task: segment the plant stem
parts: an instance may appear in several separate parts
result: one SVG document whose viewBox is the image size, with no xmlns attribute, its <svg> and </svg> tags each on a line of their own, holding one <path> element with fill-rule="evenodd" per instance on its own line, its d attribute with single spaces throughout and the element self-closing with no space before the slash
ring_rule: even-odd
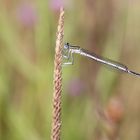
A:
<svg viewBox="0 0 140 140">
<path fill-rule="evenodd" d="M 63 42 L 64 28 L 64 9 L 62 8 L 61 7 L 60 12 L 59 21 L 57 30 L 56 39 L 55 57 L 54 64 L 54 86 L 53 103 L 53 118 L 52 127 L 51 140 L 60 140 L 61 126 L 61 100 L 62 84 L 62 69 L 61 71 L 62 67 L 62 46 Z"/>
</svg>

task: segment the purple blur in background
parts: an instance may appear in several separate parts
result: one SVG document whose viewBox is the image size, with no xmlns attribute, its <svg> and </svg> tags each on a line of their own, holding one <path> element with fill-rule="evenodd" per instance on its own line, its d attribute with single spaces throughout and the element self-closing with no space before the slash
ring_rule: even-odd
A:
<svg viewBox="0 0 140 140">
<path fill-rule="evenodd" d="M 72 7 L 72 5 L 73 5 L 71 0 L 50 0 L 49 2 L 49 6 L 53 11 L 57 11 L 61 8 L 60 7 L 64 6 L 63 7 L 68 9 Z"/>
<path fill-rule="evenodd" d="M 35 25 L 37 21 L 37 12 L 33 6 L 34 5 L 32 5 L 29 3 L 24 3 L 20 4 L 17 8 L 17 12 L 16 10 L 17 14 L 16 12 L 18 22 L 19 22 L 23 25 L 27 27 L 30 27 L 35 26 Z"/>
<path fill-rule="evenodd" d="M 68 88 L 67 86 L 68 90 L 68 93 L 72 96 L 78 96 L 79 95 L 84 91 L 85 87 L 85 86 L 84 82 L 77 78 L 74 78 L 76 79 L 72 79 L 68 84 Z"/>
</svg>

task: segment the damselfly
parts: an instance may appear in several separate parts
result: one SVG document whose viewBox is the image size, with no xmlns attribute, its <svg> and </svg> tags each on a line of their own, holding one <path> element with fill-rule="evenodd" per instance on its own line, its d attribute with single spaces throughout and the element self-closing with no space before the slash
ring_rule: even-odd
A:
<svg viewBox="0 0 140 140">
<path fill-rule="evenodd" d="M 123 64 L 120 63 L 115 61 L 111 60 L 110 59 L 99 56 L 94 53 L 92 53 L 78 46 L 74 46 L 69 44 L 70 43 L 66 43 L 64 46 L 63 51 L 63 57 L 68 61 L 63 63 L 65 65 L 73 64 L 74 62 L 74 57 L 73 55 L 74 53 L 79 54 L 83 56 L 87 57 L 100 63 L 107 65 L 112 68 L 116 69 L 120 71 L 122 71 L 126 73 L 132 74 L 140 77 L 140 73 L 137 73 L 128 69 L 128 67 Z"/>
</svg>

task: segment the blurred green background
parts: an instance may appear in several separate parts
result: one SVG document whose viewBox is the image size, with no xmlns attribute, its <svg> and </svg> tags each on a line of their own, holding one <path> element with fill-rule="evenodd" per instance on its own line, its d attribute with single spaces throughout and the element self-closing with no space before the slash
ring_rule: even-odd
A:
<svg viewBox="0 0 140 140">
<path fill-rule="evenodd" d="M 65 8 L 65 28 L 64 41 L 72 44 L 77 45 L 101 55 L 124 63 L 132 70 L 140 71 L 140 1 L 136 0 L 119 0 L 115 1 L 109 0 L 104 1 L 98 0 L 76 0 L 78 1 L 67 0 L 63 1 L 59 0 L 1 0 L 0 3 L 0 140 L 49 140 L 50 138 L 52 115 L 53 78 L 55 42 L 59 14 L 59 6 L 63 4 Z M 116 140 L 120 139 L 125 140 L 139 140 L 140 138 L 140 86 L 140 78 L 126 74 L 113 71 L 105 67 L 101 66 L 97 63 L 86 58 L 76 55 L 74 66 L 63 67 L 63 81 L 62 104 L 62 140 Z"/>
</svg>

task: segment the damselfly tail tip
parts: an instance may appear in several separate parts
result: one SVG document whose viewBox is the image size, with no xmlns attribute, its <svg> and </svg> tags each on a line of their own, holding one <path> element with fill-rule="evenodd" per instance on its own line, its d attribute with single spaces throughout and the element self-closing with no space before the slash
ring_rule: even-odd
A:
<svg viewBox="0 0 140 140">
<path fill-rule="evenodd" d="M 135 71 L 128 70 L 128 73 L 132 74 L 136 76 L 140 77 L 140 73 L 134 72 Z"/>
</svg>

